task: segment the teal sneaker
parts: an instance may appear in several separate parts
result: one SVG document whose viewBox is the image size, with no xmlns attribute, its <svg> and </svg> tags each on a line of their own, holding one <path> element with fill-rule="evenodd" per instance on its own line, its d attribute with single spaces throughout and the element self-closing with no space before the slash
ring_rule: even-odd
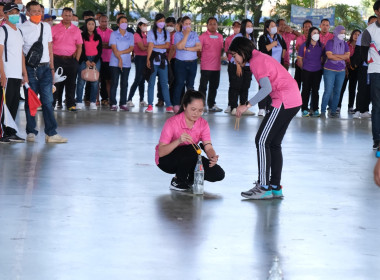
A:
<svg viewBox="0 0 380 280">
<path fill-rule="evenodd" d="M 273 198 L 278 199 L 280 199 L 284 197 L 282 191 L 282 187 L 281 185 L 279 186 L 271 186 Z M 274 188 L 275 187 L 277 188 Z"/>
<path fill-rule="evenodd" d="M 321 115 L 319 111 L 320 110 L 316 110 L 315 112 L 314 110 L 312 117 L 320 117 Z"/>
<path fill-rule="evenodd" d="M 256 200 L 262 200 L 271 199 L 273 198 L 272 191 L 270 185 L 268 189 L 263 188 L 258 182 L 255 182 L 255 187 L 245 192 L 242 192 L 241 194 L 244 198 Z"/>
<path fill-rule="evenodd" d="M 308 111 L 306 110 L 304 110 L 302 114 L 302 117 L 309 117 L 310 115 Z"/>
</svg>

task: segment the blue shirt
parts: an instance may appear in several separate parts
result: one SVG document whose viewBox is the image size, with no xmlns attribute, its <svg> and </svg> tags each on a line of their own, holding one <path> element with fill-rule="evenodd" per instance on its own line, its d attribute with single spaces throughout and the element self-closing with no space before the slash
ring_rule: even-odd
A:
<svg viewBox="0 0 380 280">
<path fill-rule="evenodd" d="M 184 61 L 187 60 L 193 60 L 197 59 L 197 53 L 196 51 L 192 51 L 178 50 L 177 48 L 176 53 L 176 59 Z M 198 35 L 195 31 L 191 31 L 187 39 L 187 41 L 185 47 L 188 48 L 195 47 L 196 43 L 200 43 L 200 41 Z M 184 37 L 183 33 L 181 32 L 176 32 L 174 36 L 174 43 L 175 45 L 181 41 Z"/>
<path fill-rule="evenodd" d="M 128 49 L 129 47 L 134 46 L 134 36 L 132 33 L 128 32 L 125 33 L 124 36 L 120 33 L 119 29 L 111 33 L 109 42 L 109 46 L 114 45 L 116 45 L 116 47 L 118 51 L 122 51 Z M 123 68 L 130 68 L 131 66 L 131 55 L 130 53 L 128 54 L 122 54 L 121 56 L 123 64 Z M 116 58 L 116 57 L 113 52 L 112 52 L 109 64 L 111 66 L 118 67 L 119 63 L 118 58 Z"/>
<path fill-rule="evenodd" d="M 272 57 L 275 58 L 281 65 L 282 50 L 283 50 L 281 45 L 279 41 L 278 42 L 277 46 L 273 47 L 272 50 Z M 267 37 L 269 40 L 271 44 L 274 41 L 268 34 Z"/>
<path fill-rule="evenodd" d="M 170 43 L 170 34 L 168 31 L 164 30 L 163 29 L 160 33 L 157 29 L 157 40 L 156 40 L 152 29 L 148 32 L 147 36 L 147 40 L 148 44 L 151 43 L 152 43 L 155 45 L 163 45 L 168 42 Z M 167 51 L 167 49 L 165 49 L 153 48 L 153 51 L 161 53 L 166 53 Z M 153 64 L 155 65 L 159 65 L 162 63 L 159 61 L 155 61 L 154 59 Z M 166 39 L 165 41 L 165 36 L 164 32 L 166 32 Z M 165 66 L 167 64 L 166 60 L 165 62 Z"/>
</svg>

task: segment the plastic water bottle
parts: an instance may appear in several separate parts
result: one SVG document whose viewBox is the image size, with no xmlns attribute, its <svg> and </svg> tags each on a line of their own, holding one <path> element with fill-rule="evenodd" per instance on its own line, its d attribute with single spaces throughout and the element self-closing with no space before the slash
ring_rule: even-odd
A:
<svg viewBox="0 0 380 280">
<path fill-rule="evenodd" d="M 269 275 L 268 280 L 283 280 L 283 274 L 279 264 L 279 258 L 276 256 L 273 261 L 273 263 L 271 268 L 269 272 Z"/>
<path fill-rule="evenodd" d="M 198 155 L 198 159 L 194 172 L 194 176 L 193 193 L 197 195 L 203 195 L 204 191 L 204 170 L 202 160 L 202 156 L 200 155 Z"/>
</svg>

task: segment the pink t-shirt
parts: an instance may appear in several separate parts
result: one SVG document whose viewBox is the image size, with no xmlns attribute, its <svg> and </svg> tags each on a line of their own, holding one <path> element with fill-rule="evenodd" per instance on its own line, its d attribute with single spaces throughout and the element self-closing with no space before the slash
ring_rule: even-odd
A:
<svg viewBox="0 0 380 280">
<path fill-rule="evenodd" d="M 92 35 L 91 37 L 90 35 L 89 41 L 84 40 L 85 50 L 85 55 L 88 56 L 96 56 L 98 53 L 97 47 L 99 43 L 99 41 L 94 41 L 94 35 Z"/>
<path fill-rule="evenodd" d="M 305 42 L 306 42 L 306 36 L 304 35 L 300 36 L 299 36 L 296 41 L 296 48 L 298 54 L 298 50 L 301 45 Z"/>
<path fill-rule="evenodd" d="M 72 24 L 67 28 L 61 23 L 57 24 L 52 27 L 53 49 L 53 54 L 63 56 L 72 56 L 76 52 L 77 46 L 83 44 L 83 42 L 80 29 Z"/>
<path fill-rule="evenodd" d="M 140 34 L 136 33 L 134 33 L 134 54 L 137 56 L 147 56 L 147 51 L 144 51 L 139 48 L 137 43 L 141 41 L 146 48 L 148 45 L 147 41 L 147 37 L 146 34 L 142 33 L 143 38 L 141 38 Z"/>
<path fill-rule="evenodd" d="M 190 135 L 194 142 L 197 143 L 207 141 L 211 141 L 210 130 L 209 126 L 207 121 L 201 117 L 196 121 L 191 129 L 187 126 L 184 113 L 180 113 L 182 114 L 175 115 L 167 120 L 162 130 L 159 142 L 165 144 L 169 144 L 180 137 L 182 133 L 186 133 Z M 158 144 L 156 147 L 155 161 L 158 166 L 159 162 Z M 189 145 L 192 143 L 185 142 L 180 144 L 180 146 Z"/>
<path fill-rule="evenodd" d="M 283 38 L 286 44 L 287 48 L 286 52 L 285 53 L 284 60 L 284 64 L 290 65 L 290 45 L 291 41 L 295 40 L 298 37 L 295 34 L 287 32 L 286 32 L 282 34 L 280 34 Z"/>
<path fill-rule="evenodd" d="M 319 39 L 322 44 L 323 42 L 323 45 L 326 45 L 327 41 L 328 41 L 334 38 L 334 35 L 333 34 L 328 32 L 328 34 L 327 32 L 324 36 L 321 32 L 320 35 L 320 39 Z"/>
<path fill-rule="evenodd" d="M 296 81 L 284 67 L 276 60 L 272 57 L 257 50 L 253 50 L 252 55 L 250 62 L 250 67 L 251 71 L 255 78 L 258 83 L 261 78 L 267 77 L 269 78 L 272 88 L 270 95 L 272 99 L 272 106 L 276 108 L 280 108 L 282 103 L 285 109 L 293 108 L 302 105 L 302 101 L 300 92 Z"/>
<path fill-rule="evenodd" d="M 107 44 L 108 47 L 109 43 L 109 42 L 111 34 L 114 31 L 109 28 L 103 31 L 99 26 L 97 29 L 98 34 L 101 36 L 102 42 Z M 103 48 L 102 51 L 102 61 L 105 62 L 109 62 L 112 53 L 112 49 L 111 48 L 107 49 L 108 48 Z"/>
<path fill-rule="evenodd" d="M 169 47 L 167 51 L 167 54 L 168 56 L 171 49 L 174 44 L 174 36 L 176 32 L 172 32 L 170 35 L 170 43 Z M 172 58 L 173 60 L 176 56 L 176 54 L 175 50 Z"/>
<path fill-rule="evenodd" d="M 236 35 L 237 34 L 233 34 L 233 35 L 228 36 L 225 41 L 225 47 L 224 49 L 227 54 L 228 61 L 231 61 L 232 56 L 228 51 L 232 41 Z"/>
<path fill-rule="evenodd" d="M 201 59 L 201 70 L 216 71 L 221 71 L 221 52 L 223 48 L 223 36 L 217 32 L 213 33 L 207 31 L 202 34 L 199 37 L 202 46 Z"/>
</svg>

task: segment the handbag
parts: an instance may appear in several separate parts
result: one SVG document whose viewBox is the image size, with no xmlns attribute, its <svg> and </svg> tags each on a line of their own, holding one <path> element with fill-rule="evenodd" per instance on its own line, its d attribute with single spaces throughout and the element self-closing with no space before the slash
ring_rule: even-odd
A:
<svg viewBox="0 0 380 280">
<path fill-rule="evenodd" d="M 87 67 L 83 70 L 82 70 L 81 74 L 81 78 L 86 81 L 91 82 L 95 82 L 99 80 L 99 72 L 96 67 L 96 66 L 92 67 Z"/>
</svg>

